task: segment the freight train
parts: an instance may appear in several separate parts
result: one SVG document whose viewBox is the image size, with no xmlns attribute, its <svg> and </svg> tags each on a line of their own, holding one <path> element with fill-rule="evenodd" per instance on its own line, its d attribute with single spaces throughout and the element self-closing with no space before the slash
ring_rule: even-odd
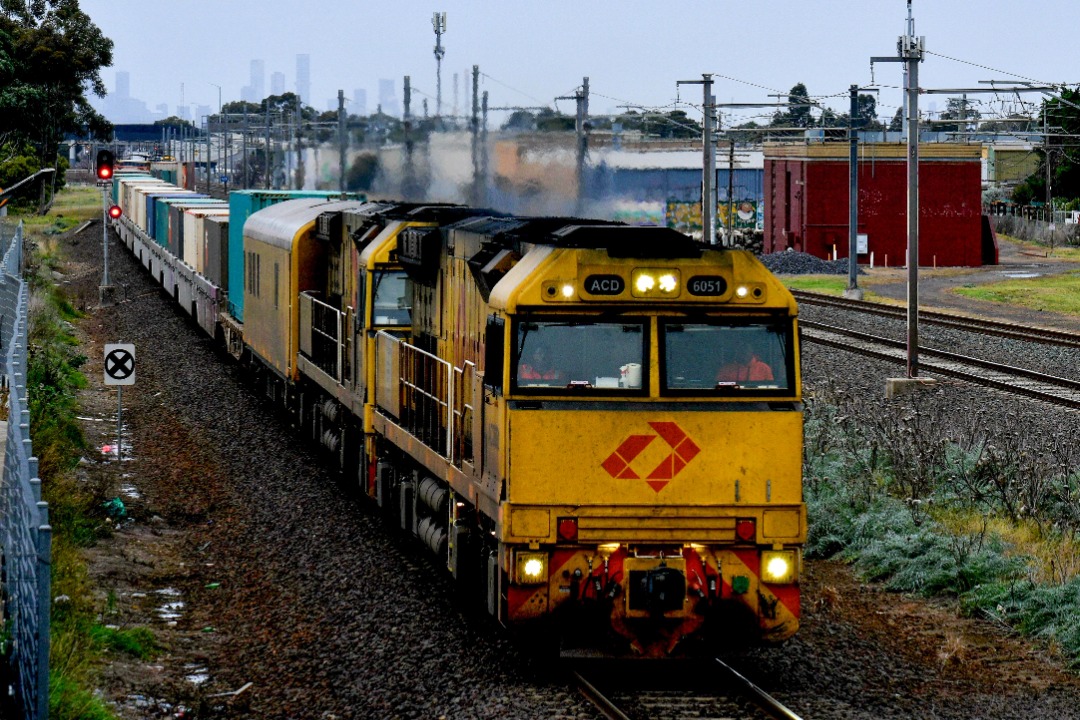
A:
<svg viewBox="0 0 1080 720">
<path fill-rule="evenodd" d="M 661 658 L 724 642 L 780 642 L 794 635 L 799 625 L 799 582 L 807 521 L 801 486 L 802 414 L 797 307 L 791 294 L 747 251 L 705 246 L 673 230 L 578 219 L 515 217 L 458 205 L 380 202 L 328 193 L 233 191 L 227 203 L 199 197 L 152 176 L 119 174 L 112 194 L 125 213 L 113 224 L 123 242 L 187 313 L 249 368 L 259 387 L 393 523 L 425 545 L 487 612 L 508 626 L 557 628 L 564 646 Z"/>
</svg>

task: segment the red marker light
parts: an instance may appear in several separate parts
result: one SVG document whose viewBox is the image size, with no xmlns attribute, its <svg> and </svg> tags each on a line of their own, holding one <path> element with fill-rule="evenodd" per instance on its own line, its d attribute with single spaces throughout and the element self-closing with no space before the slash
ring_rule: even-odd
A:
<svg viewBox="0 0 1080 720">
<path fill-rule="evenodd" d="M 113 205 L 109 208 L 108 213 L 109 217 L 113 219 L 118 219 L 123 213 L 122 209 L 117 205 Z"/>
</svg>

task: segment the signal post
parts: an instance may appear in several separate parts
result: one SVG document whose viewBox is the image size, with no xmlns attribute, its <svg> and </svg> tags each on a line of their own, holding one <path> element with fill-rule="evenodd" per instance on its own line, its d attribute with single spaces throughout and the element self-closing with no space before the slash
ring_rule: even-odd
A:
<svg viewBox="0 0 1080 720">
<path fill-rule="evenodd" d="M 110 282 L 108 268 L 108 220 L 119 218 L 121 214 L 119 206 L 108 204 L 108 187 L 113 177 L 115 170 L 115 156 L 113 152 L 104 148 L 97 152 L 95 172 L 102 195 L 103 219 L 103 275 L 99 290 L 99 304 L 105 305 L 111 302 L 115 294 L 115 288 Z"/>
</svg>

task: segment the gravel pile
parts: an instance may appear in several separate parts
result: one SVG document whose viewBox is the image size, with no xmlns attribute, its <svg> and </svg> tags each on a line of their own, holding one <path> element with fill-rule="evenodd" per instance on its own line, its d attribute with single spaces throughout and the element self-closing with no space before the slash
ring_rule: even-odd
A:
<svg viewBox="0 0 1080 720">
<path fill-rule="evenodd" d="M 124 392 L 124 419 L 135 455 L 119 473 L 114 464 L 88 462 L 87 475 L 133 486 L 139 497 L 126 496 L 133 523 L 98 551 L 115 556 L 107 571 L 103 559 L 90 571 L 129 625 L 150 625 L 165 645 L 165 655 L 145 663 L 117 659 L 107 668 L 103 694 L 124 718 L 177 717 L 178 706 L 201 718 L 593 718 L 599 715 L 563 679 L 526 654 L 508 635 L 458 602 L 452 583 L 331 478 L 295 435 L 274 416 L 192 323 L 177 314 L 170 301 L 117 242 L 111 243 L 110 274 L 130 302 L 95 310 L 100 276 L 101 230 L 92 225 L 66 249 L 79 263 L 68 274 L 77 305 L 90 310 L 82 323 L 90 387 L 83 400 L 105 421 L 87 424 L 91 432 L 108 433 L 116 395 L 102 389 L 101 346 L 108 341 L 136 343 L 137 384 Z M 1055 677 L 1046 681 L 1044 695 L 1030 696 L 1030 682 L 1009 686 L 1003 667 L 961 680 L 938 671 L 932 651 L 928 662 L 894 646 L 908 629 L 890 625 L 885 613 L 897 600 L 872 594 L 842 598 L 840 608 L 866 607 L 843 617 L 831 607 L 835 579 L 822 589 L 810 568 L 804 588 L 804 628 L 791 644 L 740 658 L 750 677 L 806 718 L 1013 718 L 1023 711 L 1050 717 L 1077 717 L 1076 690 Z M 870 403 L 881 403 L 885 378 L 898 373 L 898 367 L 807 344 L 803 364 L 807 390 L 842 377 Z M 988 391 L 963 387 L 933 395 L 943 408 L 985 404 L 1005 421 L 1010 404 L 987 401 Z M 185 605 L 172 627 L 141 600 L 164 589 L 175 588 Z M 1052 407 L 1032 412 L 1033 437 L 1061 427 L 1068 419 Z M 768 256 L 809 266 L 824 262 L 798 252 Z"/>
<path fill-rule="evenodd" d="M 762 263 L 773 273 L 784 275 L 815 274 L 824 274 L 847 275 L 849 271 L 849 264 L 847 259 L 828 261 L 807 253 L 788 250 L 782 252 L 766 254 L 759 257 Z M 861 267 L 858 272 L 864 274 Z"/>
</svg>

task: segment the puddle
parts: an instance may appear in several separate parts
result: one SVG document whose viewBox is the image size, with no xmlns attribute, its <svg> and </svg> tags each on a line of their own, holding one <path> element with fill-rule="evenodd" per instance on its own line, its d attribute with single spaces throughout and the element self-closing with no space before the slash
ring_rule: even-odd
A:
<svg viewBox="0 0 1080 720">
<path fill-rule="evenodd" d="M 199 665 L 192 664 L 184 665 L 184 670 L 186 671 L 185 680 L 195 685 L 200 685 L 208 681 L 210 676 L 207 668 Z"/>
<path fill-rule="evenodd" d="M 1028 279 L 1040 277 L 1042 273 L 1030 272 L 1006 272 L 1001 274 L 1008 279 Z"/>
<path fill-rule="evenodd" d="M 135 486 L 130 484 L 124 484 L 119 487 L 119 493 L 126 498 L 134 500 L 141 499 L 141 495 Z"/>
<path fill-rule="evenodd" d="M 182 615 L 185 604 L 182 600 L 176 599 L 174 600 L 168 600 L 156 609 L 156 613 L 160 619 L 170 626 L 175 626 L 178 620 Z M 181 592 L 172 588 L 166 588 L 155 591 L 156 594 L 164 598 L 180 598 Z"/>
</svg>

